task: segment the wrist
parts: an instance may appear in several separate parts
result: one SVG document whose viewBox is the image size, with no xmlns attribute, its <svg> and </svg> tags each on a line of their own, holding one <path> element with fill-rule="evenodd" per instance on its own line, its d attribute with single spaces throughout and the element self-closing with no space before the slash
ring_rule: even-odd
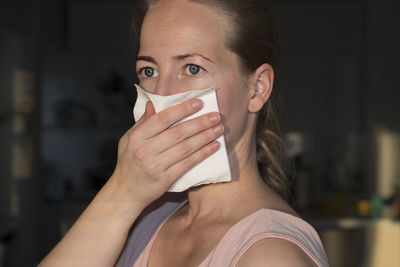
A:
<svg viewBox="0 0 400 267">
<path fill-rule="evenodd" d="M 99 203 L 106 215 L 115 220 L 122 220 L 128 224 L 132 224 L 140 214 L 146 206 L 138 201 L 134 199 L 125 186 L 120 183 L 112 176 L 103 187 L 94 199 L 93 203 Z"/>
</svg>

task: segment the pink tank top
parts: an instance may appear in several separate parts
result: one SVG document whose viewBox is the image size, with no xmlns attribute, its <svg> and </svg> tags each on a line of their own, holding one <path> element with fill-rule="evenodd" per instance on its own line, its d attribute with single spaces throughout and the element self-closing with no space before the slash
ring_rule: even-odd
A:
<svg viewBox="0 0 400 267">
<path fill-rule="evenodd" d="M 260 209 L 237 222 L 233 227 L 228 230 L 216 246 L 198 267 L 217 266 L 235 266 L 241 257 L 251 245 L 263 238 L 279 238 L 287 240 L 294 243 L 306 253 L 314 262 L 317 266 L 328 267 L 328 263 L 324 248 L 317 233 L 311 225 L 299 218 L 286 213 L 270 209 Z M 133 267 L 146 267 L 148 263 L 150 252 L 156 236 L 165 222 L 174 212 L 158 227 L 158 228 L 147 245 L 133 265 Z"/>
</svg>

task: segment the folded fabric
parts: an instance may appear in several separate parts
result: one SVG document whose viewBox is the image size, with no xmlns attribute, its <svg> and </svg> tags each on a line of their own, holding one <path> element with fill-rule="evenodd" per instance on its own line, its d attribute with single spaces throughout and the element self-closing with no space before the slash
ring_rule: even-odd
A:
<svg viewBox="0 0 400 267">
<path fill-rule="evenodd" d="M 220 144 L 219 150 L 198 164 L 187 172 L 174 183 L 169 190 L 171 192 L 181 192 L 198 185 L 222 182 L 228 182 L 232 180 L 230 167 L 225 144 L 224 136 L 221 136 L 216 139 Z M 216 94 L 216 88 L 212 87 L 207 89 L 199 90 L 195 90 L 177 94 L 165 96 L 157 95 L 147 92 L 138 85 L 135 85 L 137 92 L 137 100 L 134 109 L 134 117 L 136 122 L 144 113 L 147 101 L 151 101 L 153 104 L 156 112 L 158 112 L 192 98 L 196 98 L 202 100 L 203 106 L 201 110 L 196 113 L 189 116 L 180 121 L 171 127 L 182 122 L 210 112 L 219 112 L 218 104 Z"/>
</svg>

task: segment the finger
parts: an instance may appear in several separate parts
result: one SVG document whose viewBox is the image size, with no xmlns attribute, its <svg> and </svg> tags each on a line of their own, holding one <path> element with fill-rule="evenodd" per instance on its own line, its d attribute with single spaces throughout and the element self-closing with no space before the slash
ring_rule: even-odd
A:
<svg viewBox="0 0 400 267">
<path fill-rule="evenodd" d="M 137 125 L 139 125 L 148 118 L 152 115 L 156 113 L 154 107 L 154 106 L 151 101 L 148 101 L 146 102 L 145 111 L 144 113 L 135 124 L 137 128 Z"/>
<path fill-rule="evenodd" d="M 125 134 L 126 135 L 128 135 L 141 124 L 146 120 L 146 118 L 150 117 L 151 115 L 155 114 L 155 111 L 154 106 L 151 101 L 147 101 L 146 104 L 145 109 L 145 113 L 140 117 L 138 121 L 136 121 L 134 125 L 129 129 L 127 131 Z"/>
<path fill-rule="evenodd" d="M 184 160 L 191 155 L 213 141 L 217 138 L 222 135 L 224 129 L 222 124 L 218 124 L 218 125 L 212 128 L 206 130 L 194 136 L 189 138 L 167 150 L 162 153 L 161 154 L 165 160 L 163 162 L 163 168 L 167 169 L 171 166 L 178 163 L 183 160 Z"/>
<path fill-rule="evenodd" d="M 144 114 L 146 118 L 147 118 L 156 113 L 155 110 L 153 103 L 151 101 L 147 101 L 145 108 L 145 114 Z"/>
<path fill-rule="evenodd" d="M 212 141 L 212 142 L 203 147 L 199 150 L 192 154 L 188 157 L 176 164 L 172 166 L 166 171 L 169 181 L 168 181 L 171 185 L 189 170 L 208 157 L 213 154 L 217 151 L 220 145 L 218 141 Z"/>
<path fill-rule="evenodd" d="M 216 112 L 212 112 L 190 120 L 181 123 L 162 132 L 153 138 L 151 142 L 154 147 L 156 152 L 160 152 L 164 151 L 181 142 L 205 130 L 218 124 L 221 119 L 220 115 Z"/>
<path fill-rule="evenodd" d="M 184 102 L 174 106 L 168 108 L 162 111 L 152 115 L 149 117 L 138 126 L 141 128 L 146 128 L 146 130 L 142 132 L 142 138 L 149 138 L 154 136 L 158 134 L 177 122 L 188 116 L 193 114 L 201 109 L 202 105 L 202 101 L 198 99 L 191 99 Z"/>
</svg>

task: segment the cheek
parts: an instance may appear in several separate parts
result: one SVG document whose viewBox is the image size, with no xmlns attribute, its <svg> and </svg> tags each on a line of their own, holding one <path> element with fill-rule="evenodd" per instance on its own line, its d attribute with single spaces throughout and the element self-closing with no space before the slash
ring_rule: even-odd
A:
<svg viewBox="0 0 400 267">
<path fill-rule="evenodd" d="M 229 151 L 239 142 L 243 135 L 247 125 L 248 121 L 248 97 L 245 88 L 241 87 L 236 83 L 232 83 L 234 84 L 227 85 L 219 90 L 217 96 L 218 98 L 218 102 L 222 118 L 222 122 L 225 128 L 225 139 L 228 151 Z"/>
</svg>

